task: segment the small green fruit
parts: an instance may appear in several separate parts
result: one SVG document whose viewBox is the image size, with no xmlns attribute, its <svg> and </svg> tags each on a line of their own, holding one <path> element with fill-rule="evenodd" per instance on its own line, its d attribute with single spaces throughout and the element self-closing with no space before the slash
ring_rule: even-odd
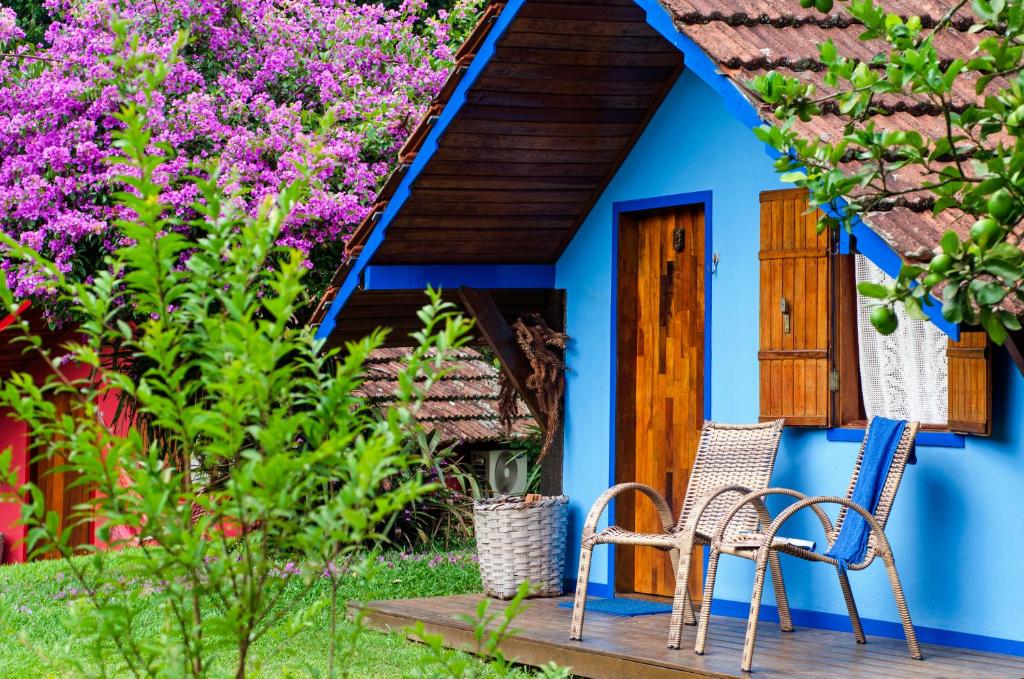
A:
<svg viewBox="0 0 1024 679">
<path fill-rule="evenodd" d="M 931 261 L 929 267 L 931 272 L 942 274 L 946 273 L 952 268 L 953 260 L 951 256 L 944 253 L 942 253 L 935 256 Z"/>
<path fill-rule="evenodd" d="M 832 11 L 833 5 L 833 0 L 815 0 L 815 6 L 818 11 L 824 13 L 828 13 Z"/>
<path fill-rule="evenodd" d="M 889 306 L 881 306 L 874 309 L 870 316 L 871 323 L 881 334 L 888 335 L 895 331 L 898 325 L 898 320 L 894 311 Z"/>
<path fill-rule="evenodd" d="M 804 8 L 809 9 L 815 6 L 815 0 L 800 0 L 799 5 Z"/>
<path fill-rule="evenodd" d="M 944 276 L 942 274 L 933 272 L 928 274 L 924 277 L 923 282 L 926 287 L 933 287 L 938 284 L 944 280 Z"/>
<path fill-rule="evenodd" d="M 1002 227 L 993 219 L 987 217 L 976 222 L 971 228 L 970 233 L 972 241 L 982 248 L 984 248 L 998 241 L 1002 234 Z"/>
<path fill-rule="evenodd" d="M 990 196 L 987 203 L 987 209 L 991 216 L 1002 223 L 1007 222 L 1013 211 L 1015 202 L 1010 192 L 1005 189 L 1000 189 Z"/>
</svg>

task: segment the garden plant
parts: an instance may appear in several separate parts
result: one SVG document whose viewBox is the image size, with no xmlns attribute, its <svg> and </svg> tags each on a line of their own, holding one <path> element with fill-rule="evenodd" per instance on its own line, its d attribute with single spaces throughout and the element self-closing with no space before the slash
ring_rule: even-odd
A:
<svg viewBox="0 0 1024 679">
<path fill-rule="evenodd" d="M 373 566 L 358 555 L 395 513 L 433 487 L 414 475 L 387 486 L 383 484 L 417 461 L 404 445 L 417 404 L 440 374 L 447 354 L 467 341 L 470 324 L 430 290 L 413 350 L 398 378 L 397 404 L 381 418 L 352 393 L 360 383 L 364 358 L 385 338 L 381 330 L 339 352 L 326 350 L 293 317 L 307 301 L 305 252 L 281 245 L 289 219 L 316 191 L 313 177 L 325 147 L 312 138 L 294 158 L 293 179 L 273 195 L 242 194 L 230 160 L 210 159 L 197 176 L 182 178 L 165 169 L 179 156 L 159 131 L 168 104 L 162 93 L 178 67 L 177 53 L 191 44 L 182 36 L 170 50 L 149 50 L 127 22 L 116 22 L 112 55 L 105 63 L 120 94 L 120 109 L 111 116 L 117 191 L 110 193 L 118 242 L 87 279 L 69 275 L 53 256 L 25 245 L 16 235 L 0 234 L 4 255 L 20 271 L 45 283 L 49 295 L 76 320 L 76 338 L 56 350 L 43 344 L 24 321 L 11 327 L 27 352 L 44 360 L 49 373 L 41 380 L 16 372 L 0 387 L 0 403 L 27 425 L 33 458 L 53 460 L 90 492 L 63 526 L 35 484 L 21 486 L 29 554 L 59 553 L 77 593 L 67 610 L 75 653 L 67 657 L 74 673 L 87 676 L 209 676 L 215 649 L 230 643 L 233 676 L 247 676 L 253 647 L 265 634 L 301 631 L 319 611 L 282 607 L 281 563 L 310 586 L 327 581 L 329 593 L 322 601 L 330 620 L 323 642 L 328 677 L 340 674 L 353 637 L 350 626 L 340 626 L 342 581 Z M 111 547 L 133 546 L 121 552 L 69 544 L 72 525 L 95 521 L 98 538 Z M 141 585 L 160 608 L 164 621 L 156 635 L 133 603 L 138 591 L 125 580 Z M 112 397 L 132 403 L 125 420 L 112 422 L 104 416 L 103 402 Z M 5 310 L 19 307 L 19 279 L 0 290 Z M 167 197 L 172 186 L 194 198 L 185 213 Z M 8 484 L 16 482 L 8 450 L 0 460 Z M 70 413 L 54 406 L 60 396 L 71 401 Z M 70 368 L 87 366 L 84 378 Z M 84 549 L 88 559 L 70 558 Z"/>
<path fill-rule="evenodd" d="M 836 19 L 861 25 L 861 40 L 882 41 L 889 49 L 866 61 L 844 56 L 830 40 L 820 45 L 819 58 L 824 67 L 822 90 L 799 76 L 772 72 L 749 83 L 763 101 L 773 106 L 781 123 L 756 130 L 759 137 L 781 153 L 775 165 L 785 179 L 810 190 L 812 204 L 826 207 L 826 223 L 849 225 L 881 206 L 908 203 L 931 212 L 950 225 L 933 252 L 923 253 L 920 263 L 905 264 L 893 286 L 862 283 L 860 293 L 883 301 L 872 313 L 872 322 L 881 333 L 890 334 L 898 324 L 892 305 L 902 302 L 910 318 L 923 318 L 932 293 L 941 299 L 942 316 L 952 322 L 983 326 L 995 343 L 1003 343 L 1009 332 L 1020 331 L 1024 296 L 1024 252 L 1021 248 L 1024 189 L 1024 5 L 1021 0 L 959 0 L 933 25 L 923 25 L 920 17 L 901 17 L 873 0 L 852 0 L 836 3 L 836 9 L 850 15 Z M 929 136 L 897 124 L 888 115 L 897 106 L 925 107 L 941 115 L 945 124 L 941 134 Z M 828 140 L 800 132 L 797 123 L 832 115 L 841 116 L 847 123 L 842 138 Z M 951 52 L 941 39 L 948 32 L 966 32 L 978 36 L 976 49 Z M 831 13 L 834 2 L 800 2 L 805 7 Z"/>
</svg>

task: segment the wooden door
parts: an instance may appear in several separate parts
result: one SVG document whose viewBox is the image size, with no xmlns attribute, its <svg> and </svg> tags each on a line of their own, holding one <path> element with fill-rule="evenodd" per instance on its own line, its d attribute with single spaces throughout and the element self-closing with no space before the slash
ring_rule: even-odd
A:
<svg viewBox="0 0 1024 679">
<path fill-rule="evenodd" d="M 676 516 L 682 503 L 695 456 L 704 414 L 704 213 L 702 204 L 623 215 L 619 226 L 618 271 L 616 474 L 619 482 L 636 481 L 650 485 L 663 494 Z M 616 547 L 616 591 L 671 596 L 675 588 L 669 553 L 649 548 Z M 622 527 L 642 532 L 662 531 L 661 519 L 645 497 L 622 496 L 617 500 L 616 523 Z M 701 561 L 695 557 L 690 590 L 696 595 L 700 590 Z"/>
<path fill-rule="evenodd" d="M 70 525 L 74 508 L 88 499 L 90 490 L 83 485 L 72 485 L 78 475 L 68 471 L 54 471 L 66 463 L 64 456 L 56 455 L 48 459 L 38 459 L 32 462 L 29 468 L 30 481 L 38 486 L 44 497 L 46 510 L 56 512 L 60 519 L 60 530 L 65 530 Z M 93 522 L 81 523 L 70 527 L 72 533 L 69 544 L 73 546 L 85 545 L 91 543 Z M 55 396 L 58 416 L 70 412 L 70 397 L 66 394 Z M 43 558 L 56 558 L 61 556 L 56 550 L 45 554 Z"/>
</svg>

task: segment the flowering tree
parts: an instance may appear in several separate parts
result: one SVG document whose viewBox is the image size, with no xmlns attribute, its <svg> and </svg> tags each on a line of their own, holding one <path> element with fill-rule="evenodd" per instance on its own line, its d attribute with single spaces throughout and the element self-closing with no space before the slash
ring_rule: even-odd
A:
<svg viewBox="0 0 1024 679">
<path fill-rule="evenodd" d="M 239 194 L 240 208 L 253 214 L 264 199 L 298 177 L 298 165 L 312 169 L 310 190 L 283 227 L 279 243 L 303 251 L 307 266 L 325 275 L 336 266 L 344 238 L 363 217 L 396 152 L 448 74 L 454 49 L 473 22 L 478 0 L 462 0 L 450 11 L 430 15 L 423 0 L 406 0 L 396 8 L 344 0 L 234 0 L 214 3 L 200 0 L 152 0 L 145 2 L 44 0 L 53 20 L 40 46 L 27 42 L 10 8 L 0 13 L 0 120 L 0 230 L 50 258 L 71 278 L 85 281 L 102 266 L 103 258 L 124 242 L 115 220 L 126 215 L 110 196 L 120 189 L 116 177 L 122 170 L 104 163 L 120 123 L 111 115 L 130 95 L 115 82 L 108 58 L 118 50 L 142 48 L 157 55 L 168 55 L 180 30 L 189 30 L 191 41 L 156 94 L 151 121 L 155 143 L 173 150 L 173 157 L 160 168 L 161 197 L 185 222 L 199 196 L 187 176 L 200 174 L 216 156 L 227 170 L 219 181 L 226 194 Z M 6 258 L 0 258 L 10 286 L 19 297 L 49 296 L 48 281 Z M 119 48 L 111 21 L 114 12 L 140 43 Z M 309 284 L 316 288 L 323 279 L 312 276 Z"/>
</svg>

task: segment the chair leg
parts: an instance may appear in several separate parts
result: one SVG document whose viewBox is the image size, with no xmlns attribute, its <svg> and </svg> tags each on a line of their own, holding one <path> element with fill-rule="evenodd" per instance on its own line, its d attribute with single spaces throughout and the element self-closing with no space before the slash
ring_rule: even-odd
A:
<svg viewBox="0 0 1024 679">
<path fill-rule="evenodd" d="M 890 583 L 903 626 L 910 654 L 915 659 L 922 660 L 923 657 L 912 622 L 893 556 L 889 553 L 885 553 L 882 558 L 887 569 Z"/>
<path fill-rule="evenodd" d="M 697 626 L 697 619 L 692 599 L 689 594 L 688 586 L 686 596 L 684 603 L 684 621 L 687 626 Z"/>
<path fill-rule="evenodd" d="M 840 584 L 848 611 L 855 640 L 859 644 L 865 644 L 866 640 L 861 623 L 855 600 L 853 596 L 846 570 L 837 566 L 837 572 Z"/>
<path fill-rule="evenodd" d="M 780 627 L 783 632 L 792 632 L 794 628 L 792 622 L 788 598 L 784 582 L 779 555 L 776 551 L 771 551 L 769 555 L 769 565 L 771 569 L 771 577 L 777 605 L 780 623 Z"/>
<path fill-rule="evenodd" d="M 760 608 L 768 562 L 768 555 L 759 556 L 756 567 L 754 586 L 752 595 L 744 646 L 741 670 L 745 672 L 750 672 L 756 639 Z"/>
<path fill-rule="evenodd" d="M 578 575 L 570 633 L 570 639 L 580 641 L 582 637 L 591 559 L 593 546 L 584 545 L 581 549 Z"/>
<path fill-rule="evenodd" d="M 703 598 L 694 650 L 697 655 L 704 655 L 709 622 L 717 568 L 719 557 L 719 551 L 712 546 L 710 553 L 707 574 L 703 594 Z"/>
<path fill-rule="evenodd" d="M 692 607 L 689 597 L 688 585 L 690 564 L 692 559 L 692 547 L 687 551 L 685 542 L 682 548 L 673 552 L 680 552 L 677 559 L 673 559 L 674 565 L 678 559 L 678 565 L 675 571 L 675 588 L 668 642 L 668 649 L 680 649 L 684 619 L 688 619 L 687 612 L 693 617 Z"/>
</svg>

